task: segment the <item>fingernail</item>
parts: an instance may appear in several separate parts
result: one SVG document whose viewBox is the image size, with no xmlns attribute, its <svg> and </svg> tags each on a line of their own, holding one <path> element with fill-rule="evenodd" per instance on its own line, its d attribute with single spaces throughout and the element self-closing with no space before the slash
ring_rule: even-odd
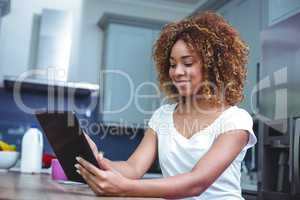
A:
<svg viewBox="0 0 300 200">
<path fill-rule="evenodd" d="M 79 161 L 80 161 L 80 157 L 76 157 L 76 160 Z"/>
<path fill-rule="evenodd" d="M 104 156 L 104 152 L 102 151 L 98 152 L 103 156 Z"/>
<path fill-rule="evenodd" d="M 81 174 L 79 170 L 77 170 L 75 171 L 79 174 Z"/>
<path fill-rule="evenodd" d="M 79 169 L 80 165 L 78 164 L 73 165 L 75 166 L 75 168 Z"/>
</svg>

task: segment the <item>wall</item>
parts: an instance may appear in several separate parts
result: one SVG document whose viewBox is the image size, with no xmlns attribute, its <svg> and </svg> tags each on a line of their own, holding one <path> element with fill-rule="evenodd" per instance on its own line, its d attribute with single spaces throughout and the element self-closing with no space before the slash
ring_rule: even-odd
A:
<svg viewBox="0 0 300 200">
<path fill-rule="evenodd" d="M 33 65 L 36 52 L 39 27 L 38 26 L 41 12 L 43 8 L 58 9 L 72 11 L 74 23 L 72 41 L 73 39 L 71 54 L 70 68 L 76 68 L 77 64 L 77 59 L 79 52 L 79 34 L 81 29 L 80 24 L 81 24 L 82 0 L 66 0 L 62 1 L 58 0 L 28 0 L 24 1 L 11 1 L 11 12 L 3 19 L 0 37 L 0 69 L 0 81 L 3 77 L 3 75 L 9 75 L 18 76 L 23 72 L 34 67 Z"/>
<path fill-rule="evenodd" d="M 95 83 L 99 83 L 99 78 L 100 68 L 102 61 L 103 31 L 96 25 L 104 12 L 116 13 L 116 14 L 153 19 L 167 21 L 171 21 L 182 17 L 188 15 L 189 11 L 182 11 L 178 12 L 173 9 L 161 8 L 158 7 L 154 8 L 144 6 L 141 4 L 130 4 L 127 0 L 127 3 L 118 3 L 122 1 L 92 0 L 84 1 L 83 5 L 83 9 L 82 32 L 80 40 L 80 57 L 77 70 L 70 73 L 70 80 L 77 80 L 84 81 L 91 80 Z M 79 73 L 82 76 L 78 76 Z M 86 70 L 88 66 L 88 70 Z"/>
<path fill-rule="evenodd" d="M 101 65 L 103 31 L 96 25 L 104 12 L 108 12 L 146 18 L 168 21 L 174 20 L 190 14 L 191 10 L 184 8 L 171 8 L 149 4 L 136 3 L 134 4 L 129 1 L 113 0 L 45 0 L 27 0 L 25 1 L 12 1 L 11 8 L 11 13 L 2 20 L 2 29 L 0 35 L 0 69 L 0 82 L 4 75 L 11 75 L 16 76 L 33 67 L 36 52 L 39 16 L 43 8 L 60 9 L 71 11 L 73 14 L 74 25 L 73 30 L 71 54 L 69 74 L 68 81 L 81 81 L 93 83 L 99 83 L 99 72 Z"/>
<path fill-rule="evenodd" d="M 256 93 L 251 94 L 257 82 L 256 78 L 257 74 L 257 63 L 260 62 L 261 56 L 261 52 L 260 33 L 262 29 L 263 24 L 262 3 L 260 0 L 232 0 L 218 10 L 221 15 L 230 22 L 230 24 L 238 30 L 243 40 L 248 44 L 250 48 L 250 52 L 247 65 L 248 72 L 247 75 L 247 79 L 245 83 L 245 87 L 244 92 L 245 97 L 243 101 L 240 106 L 244 108 L 251 113 L 255 112 L 256 104 Z"/>
</svg>

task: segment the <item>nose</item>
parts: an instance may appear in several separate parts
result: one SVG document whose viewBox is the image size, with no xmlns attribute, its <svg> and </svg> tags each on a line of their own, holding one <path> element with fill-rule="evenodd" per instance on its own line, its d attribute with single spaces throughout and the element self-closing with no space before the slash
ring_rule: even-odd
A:
<svg viewBox="0 0 300 200">
<path fill-rule="evenodd" d="M 178 64 L 175 68 L 174 74 L 178 76 L 179 75 L 184 75 L 185 73 L 185 69 L 182 65 Z"/>
</svg>

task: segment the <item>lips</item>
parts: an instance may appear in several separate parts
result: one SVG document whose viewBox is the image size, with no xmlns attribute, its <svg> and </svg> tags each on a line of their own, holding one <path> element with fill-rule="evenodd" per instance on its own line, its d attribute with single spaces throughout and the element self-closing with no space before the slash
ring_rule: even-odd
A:
<svg viewBox="0 0 300 200">
<path fill-rule="evenodd" d="M 182 80 L 180 81 L 174 81 L 174 84 L 177 86 L 185 86 L 189 84 L 191 82 L 186 80 Z"/>
</svg>

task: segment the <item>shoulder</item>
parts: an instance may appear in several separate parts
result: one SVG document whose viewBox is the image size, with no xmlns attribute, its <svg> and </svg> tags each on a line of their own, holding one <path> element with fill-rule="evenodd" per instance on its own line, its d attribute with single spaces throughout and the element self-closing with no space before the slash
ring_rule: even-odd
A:
<svg viewBox="0 0 300 200">
<path fill-rule="evenodd" d="M 165 118 L 172 113 L 174 108 L 175 108 L 176 104 L 166 104 L 162 105 L 155 110 L 153 111 L 150 121 L 156 120 L 155 121 L 159 120 L 163 118 Z"/>
<path fill-rule="evenodd" d="M 249 139 L 247 145 L 243 149 L 247 149 L 255 145 L 257 141 L 257 139 L 254 133 L 253 128 L 253 121 L 252 117 L 249 113 L 249 112 L 244 109 L 240 108 L 236 106 L 234 106 L 224 115 L 224 119 L 223 122 L 221 126 L 221 134 L 229 131 L 236 130 L 246 130 L 249 134 Z"/>
<path fill-rule="evenodd" d="M 153 112 L 153 115 L 160 115 L 171 114 L 169 113 L 173 112 L 174 109 L 176 105 L 176 103 L 172 104 L 166 104 L 162 105 Z"/>
<path fill-rule="evenodd" d="M 148 123 L 148 126 L 153 129 L 156 133 L 160 133 L 161 129 L 165 127 L 165 126 L 169 127 L 168 126 L 170 122 L 170 115 L 173 111 L 174 107 L 175 109 L 176 104 L 165 104 L 163 105 L 162 105 L 154 111 Z"/>
<path fill-rule="evenodd" d="M 252 117 L 251 116 L 248 111 L 244 109 L 237 106 L 232 106 L 232 107 L 225 111 L 225 113 L 223 117 L 224 121 L 227 122 L 233 121 L 234 122 L 248 122 L 253 123 Z"/>
<path fill-rule="evenodd" d="M 253 120 L 250 114 L 244 109 L 240 108 L 237 106 L 233 106 L 228 109 L 229 110 L 223 111 L 225 112 L 222 117 L 219 124 L 218 124 L 221 131 L 219 132 L 221 133 L 232 130 L 239 129 L 244 129 L 249 131 L 250 132 L 254 132 L 252 131 L 253 125 Z"/>
</svg>

